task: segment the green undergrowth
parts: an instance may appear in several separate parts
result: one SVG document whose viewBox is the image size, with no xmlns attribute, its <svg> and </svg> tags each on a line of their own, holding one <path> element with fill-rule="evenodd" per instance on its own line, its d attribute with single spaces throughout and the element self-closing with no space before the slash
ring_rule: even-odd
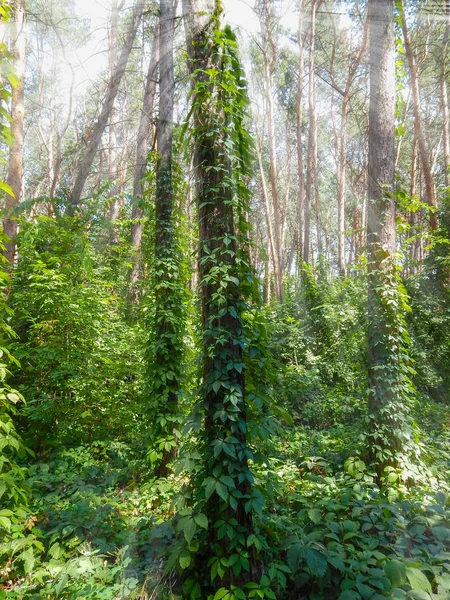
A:
<svg viewBox="0 0 450 600">
<path fill-rule="evenodd" d="M 107 599 L 147 597 L 146 589 L 161 577 L 161 553 L 173 535 L 171 527 L 162 525 L 174 514 L 170 502 L 181 486 L 174 478 L 152 479 L 144 462 L 136 459 L 125 444 L 117 442 L 96 443 L 49 454 L 30 466 L 28 483 L 33 491 L 32 509 L 34 524 L 33 532 L 46 547 L 31 572 L 8 588 L 8 598 L 90 598 Z"/>
<path fill-rule="evenodd" d="M 450 598 L 450 481 L 443 478 L 450 470 L 448 448 L 450 433 L 445 427 L 432 427 L 429 419 L 442 420 L 424 409 L 431 434 L 423 439 L 423 465 L 409 480 L 394 472 L 389 474 L 388 485 L 383 493 L 374 483 L 374 474 L 358 455 L 354 429 L 342 426 L 323 431 L 296 425 L 275 443 L 279 453 L 264 466 L 255 467 L 255 476 L 266 492 L 266 506 L 256 525 L 262 535 L 249 538 L 246 545 L 260 545 L 264 559 L 262 580 L 223 598 L 253 598 L 331 600 L 376 600 L 381 598 L 443 600 Z M 182 556 L 167 571 L 167 556 L 173 542 L 185 532 L 176 533 L 171 521 L 177 512 L 177 496 L 186 482 L 183 476 L 153 480 L 144 462 L 123 442 L 99 442 L 41 456 L 28 468 L 28 482 L 33 494 L 31 507 L 33 534 L 44 547 L 30 571 L 14 581 L 1 583 L 8 598 L 36 599 L 71 598 L 119 599 L 188 598 L 181 590 Z M 227 565 L 217 564 L 214 577 L 220 580 L 221 573 Z M 193 543 L 199 532 L 193 532 Z"/>
<path fill-rule="evenodd" d="M 375 475 L 359 456 L 342 450 L 351 446 L 352 429 L 335 428 L 334 446 L 331 432 L 319 432 L 298 428 L 288 434 L 280 447 L 281 455 L 273 463 L 274 471 L 261 474 L 264 478 L 275 476 L 278 480 L 276 499 L 264 518 L 264 529 L 269 548 L 278 550 L 272 553 L 273 564 L 268 566 L 268 576 L 278 581 L 277 598 L 308 598 L 312 600 L 376 600 L 382 598 L 442 600 L 450 598 L 450 482 L 443 478 L 448 471 L 449 459 L 446 449 L 449 432 L 445 430 L 424 438 L 424 454 L 421 469 L 412 469 L 408 479 L 402 478 L 402 474 L 392 471 L 387 474 L 387 485 L 382 492 L 374 483 Z M 311 449 L 319 453 L 312 456 Z M 357 439 L 352 446 L 357 449 Z"/>
</svg>

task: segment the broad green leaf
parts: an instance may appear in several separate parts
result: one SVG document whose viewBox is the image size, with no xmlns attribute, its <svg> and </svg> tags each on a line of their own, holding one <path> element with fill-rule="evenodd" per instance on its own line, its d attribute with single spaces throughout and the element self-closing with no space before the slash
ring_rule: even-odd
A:
<svg viewBox="0 0 450 600">
<path fill-rule="evenodd" d="M 194 517 L 195 522 L 199 527 L 204 529 L 208 529 L 208 520 L 205 514 L 201 513 Z"/>
<path fill-rule="evenodd" d="M 28 549 L 28 550 L 22 553 L 21 558 L 23 559 L 24 563 L 24 570 L 26 574 L 28 574 L 32 573 L 34 567 L 35 561 L 35 557 L 32 549 Z"/>
<path fill-rule="evenodd" d="M 226 501 L 228 497 L 228 493 L 227 489 L 224 484 L 223 485 L 220 481 L 216 481 L 215 488 L 216 491 L 221 498 Z"/>
<path fill-rule="evenodd" d="M 180 568 L 185 569 L 189 567 L 191 563 L 191 554 L 189 551 L 185 550 L 180 554 L 179 560 Z"/>
<path fill-rule="evenodd" d="M 363 600 L 370 600 L 372 597 L 374 592 L 373 588 L 369 587 L 369 586 L 362 583 L 358 583 L 357 582 L 356 587 Z"/>
<path fill-rule="evenodd" d="M 361 598 L 360 594 L 352 590 L 347 590 L 343 592 L 342 592 L 338 598 L 338 600 L 361 600 Z"/>
<path fill-rule="evenodd" d="M 56 559 L 56 560 L 60 558 L 62 553 L 62 549 L 58 543 L 54 543 L 49 549 L 48 553 L 52 558 Z"/>
<path fill-rule="evenodd" d="M 311 521 L 317 524 L 321 521 L 321 514 L 320 510 L 316 509 L 310 509 L 307 514 Z"/>
<path fill-rule="evenodd" d="M 432 596 L 427 592 L 422 590 L 410 590 L 408 594 L 409 594 L 408 597 L 414 600 L 431 600 Z"/>
<path fill-rule="evenodd" d="M 384 570 L 390 581 L 393 587 L 400 587 L 405 583 L 406 579 L 406 568 L 405 564 L 397 560 L 392 560 L 384 566 Z"/>
<path fill-rule="evenodd" d="M 310 548 L 306 548 L 304 552 L 307 564 L 313 576 L 320 578 L 324 576 L 327 571 L 328 566 L 327 561 L 323 555 L 318 551 Z"/>
<path fill-rule="evenodd" d="M 63 573 L 59 578 L 57 583 L 55 587 L 56 598 L 59 598 L 58 597 L 67 584 L 69 580 L 67 573 Z"/>
<path fill-rule="evenodd" d="M 184 526 L 183 530 L 186 541 L 189 543 L 191 542 L 193 538 L 196 531 L 196 525 L 193 518 L 188 518 L 185 523 Z"/>
<path fill-rule="evenodd" d="M 428 579 L 424 573 L 418 569 L 409 566 L 406 570 L 406 575 L 411 586 L 412 590 L 422 590 L 426 592 L 432 592 L 432 588 L 430 583 Z"/>
</svg>

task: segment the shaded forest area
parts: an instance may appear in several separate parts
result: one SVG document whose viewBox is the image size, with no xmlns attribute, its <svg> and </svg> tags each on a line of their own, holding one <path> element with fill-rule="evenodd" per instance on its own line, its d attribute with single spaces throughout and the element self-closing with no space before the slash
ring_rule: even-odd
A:
<svg viewBox="0 0 450 600">
<path fill-rule="evenodd" d="M 450 65 L 450 0 L 255 0 L 254 4 L 214 0 L 108 0 L 104 5 L 71 0 L 2 0 L 0 7 L 0 194 L 2 199 L 0 393 L 0 599 L 191 600 L 450 600 L 450 131 L 448 97 Z"/>
</svg>

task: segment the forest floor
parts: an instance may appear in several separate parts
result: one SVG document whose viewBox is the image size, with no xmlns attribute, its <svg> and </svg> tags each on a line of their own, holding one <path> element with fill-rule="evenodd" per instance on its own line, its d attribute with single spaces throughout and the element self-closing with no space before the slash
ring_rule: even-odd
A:
<svg viewBox="0 0 450 600">
<path fill-rule="evenodd" d="M 255 519 L 256 527 L 266 540 L 263 588 L 274 590 L 275 598 L 309 598 L 313 600 L 376 600 L 387 597 L 403 599 L 449 600 L 450 593 L 450 428 L 443 423 L 443 410 L 429 416 L 426 426 L 429 433 L 422 443 L 421 469 L 411 470 L 409 481 L 400 481 L 394 472 L 388 485 L 382 492 L 374 482 L 374 476 L 359 457 L 356 426 L 338 425 L 321 431 L 297 423 L 275 442 L 275 453 L 266 464 L 255 468 L 256 483 L 266 494 L 266 506 Z M 167 576 L 162 568 L 167 550 L 176 535 L 172 523 L 181 489 L 186 482 L 182 475 L 159 479 L 151 478 L 144 462 L 124 443 L 99 441 L 86 445 L 42 454 L 29 468 L 29 481 L 33 495 L 31 527 L 45 549 L 26 578 L 11 585 L 6 597 L 26 599 L 83 598 L 108 599 L 165 597 L 158 590 L 176 587 L 177 575 Z M 179 557 L 174 557 L 174 567 L 190 566 Z"/>
</svg>

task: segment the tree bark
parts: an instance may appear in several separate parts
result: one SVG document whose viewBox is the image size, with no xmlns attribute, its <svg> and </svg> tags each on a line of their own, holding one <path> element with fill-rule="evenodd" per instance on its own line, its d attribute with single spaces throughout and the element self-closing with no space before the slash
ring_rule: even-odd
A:
<svg viewBox="0 0 450 600">
<path fill-rule="evenodd" d="M 221 72 L 221 56 L 212 52 L 214 35 L 219 7 L 210 1 L 183 0 L 183 10 L 187 26 L 187 45 L 190 58 L 190 68 L 194 76 L 194 109 L 193 113 L 196 190 L 199 231 L 199 282 L 201 294 L 203 347 L 203 404 L 205 419 L 205 458 L 201 486 L 209 479 L 222 472 L 225 457 L 222 450 L 217 454 L 211 450 L 218 442 L 231 436 L 236 443 L 233 458 L 228 455 L 226 472 L 240 496 L 234 506 L 222 500 L 215 491 L 206 504 L 208 516 L 213 524 L 220 517 L 226 522 L 237 521 L 239 527 L 245 530 L 245 538 L 253 532 L 252 511 L 245 511 L 245 498 L 249 498 L 250 486 L 248 478 L 241 479 L 239 475 L 248 470 L 247 454 L 245 383 L 244 372 L 242 368 L 243 350 L 239 342 L 243 334 L 241 276 L 236 256 L 240 245 L 235 224 L 236 210 L 231 183 L 233 179 L 227 146 L 231 141 L 227 127 L 230 116 L 222 109 L 226 98 L 229 103 L 228 94 L 210 78 L 208 70 Z M 210 582 L 205 585 L 203 598 L 223 585 L 229 589 L 232 584 L 242 587 L 255 576 L 256 561 L 250 556 L 250 573 L 236 576 L 228 568 L 220 584 Z M 229 556 L 237 550 L 229 547 L 225 538 L 218 541 L 216 527 L 210 526 L 207 532 L 207 547 L 214 550 L 219 544 L 222 555 Z M 203 554 L 200 566 L 203 570 L 207 559 Z M 230 418 L 230 401 L 234 407 Z M 218 411 L 222 411 L 222 417 L 218 417 Z"/>
<path fill-rule="evenodd" d="M 296 131 L 297 151 L 298 192 L 298 206 L 297 227 L 298 253 L 299 265 L 301 265 L 303 258 L 304 234 L 304 196 L 305 192 L 304 185 L 303 137 L 302 131 L 303 123 L 303 87 L 304 65 L 304 37 L 303 26 L 306 0 L 301 0 L 299 11 L 298 34 L 299 59 L 297 91 L 297 127 Z"/>
<path fill-rule="evenodd" d="M 131 278 L 131 284 L 134 286 L 139 279 L 141 259 L 140 252 L 142 240 L 143 227 L 142 220 L 143 215 L 142 206 L 142 202 L 144 191 L 143 179 L 146 171 L 149 141 L 149 135 L 152 123 L 156 90 L 158 66 L 159 62 L 159 34 L 157 30 L 154 36 L 151 55 L 147 75 L 142 108 L 137 136 L 136 155 L 136 165 L 133 182 L 133 201 L 131 235 L 131 245 L 133 253 L 132 259 L 133 263 Z"/>
<path fill-rule="evenodd" d="M 395 61 L 394 0 L 369 0 L 370 46 L 370 109 L 369 118 L 368 205 L 367 239 L 368 249 L 368 346 L 369 412 L 371 419 L 370 435 L 372 440 L 371 455 L 376 461 L 377 476 L 380 483 L 386 464 L 395 464 L 395 457 L 400 445 L 406 422 L 400 420 L 405 409 L 399 386 L 402 376 L 400 370 L 400 339 L 398 315 L 398 285 L 396 280 L 394 254 L 396 246 L 395 225 L 394 172 L 395 152 L 394 135 L 395 113 Z"/>
<path fill-rule="evenodd" d="M 316 196 L 317 184 L 317 128 L 315 98 L 315 37 L 316 13 L 321 0 L 312 0 L 310 27 L 308 97 L 309 117 L 308 143 L 307 164 L 305 216 L 305 227 L 303 257 L 305 263 L 309 263 L 311 218 L 311 208 L 314 197 L 316 200 L 316 212 L 317 232 L 318 252 L 321 253 L 320 214 L 317 214 L 319 206 L 318 199 Z"/>
<path fill-rule="evenodd" d="M 275 126 L 274 117 L 273 94 L 274 87 L 273 82 L 274 73 L 276 68 L 276 51 L 271 29 L 271 11 L 270 0 L 260 0 L 258 7 L 258 11 L 262 34 L 262 42 L 264 69 L 265 97 L 267 105 L 268 141 L 269 149 L 270 177 L 271 195 L 274 219 L 273 230 L 274 243 L 278 266 L 278 276 L 275 275 L 276 295 L 278 300 L 282 301 L 284 296 L 283 279 L 283 266 L 282 219 L 280 201 L 278 190 L 278 179 L 275 138 Z"/>
<path fill-rule="evenodd" d="M 450 30 L 450 0 L 447 0 L 446 5 L 446 18 L 445 27 L 441 51 L 441 64 L 440 79 L 442 106 L 443 118 L 444 159 L 444 178 L 446 189 L 450 185 L 449 180 L 450 172 L 450 137 L 449 130 L 450 124 L 448 100 L 447 75 L 447 53 Z"/>
<path fill-rule="evenodd" d="M 426 196 L 428 204 L 435 209 L 437 209 L 437 202 L 435 186 L 433 174 L 431 168 L 423 130 L 420 108 L 421 103 L 420 96 L 420 90 L 416 62 L 412 49 L 408 26 L 404 8 L 404 0 L 399 0 L 399 4 L 401 11 L 401 16 L 403 35 L 405 46 L 405 51 L 408 63 L 412 93 L 416 135 L 418 140 L 419 152 L 425 184 Z M 438 226 L 436 213 L 434 211 L 430 216 L 430 225 L 433 230 Z"/>
<path fill-rule="evenodd" d="M 16 246 L 14 241 L 18 231 L 18 226 L 13 211 L 24 199 L 23 178 L 24 132 L 24 92 L 26 49 L 26 39 L 25 0 L 16 0 L 13 7 L 14 13 L 14 29 L 15 35 L 12 52 L 17 83 L 12 91 L 11 108 L 11 132 L 13 139 L 9 157 L 6 183 L 10 186 L 14 196 L 6 194 L 6 200 L 5 207 L 7 214 L 3 222 L 3 231 L 8 236 L 10 241 L 6 243 L 6 257 L 12 265 L 15 259 Z"/>
<path fill-rule="evenodd" d="M 111 201 L 109 208 L 109 217 L 112 227 L 111 238 L 112 244 L 117 244 L 119 240 L 118 230 L 116 224 L 119 217 L 120 209 L 119 200 L 117 196 L 118 191 L 117 180 L 117 140 L 116 131 L 117 111 L 113 102 L 108 120 L 108 150 L 107 154 L 108 176 L 109 182 L 112 186 L 108 194 Z M 111 9 L 111 15 L 109 33 L 109 50 L 108 54 L 109 64 L 109 76 L 110 80 L 113 75 L 117 60 L 118 41 L 117 39 L 118 17 L 118 0 L 112 0 Z"/>
<path fill-rule="evenodd" d="M 272 258 L 275 282 L 279 282 L 280 278 L 278 263 L 278 257 L 275 248 L 272 227 L 272 223 L 270 207 L 269 193 L 268 193 L 264 170 L 262 162 L 261 151 L 260 147 L 257 152 L 258 162 L 260 172 L 265 211 L 270 254 Z"/>
<path fill-rule="evenodd" d="M 159 39 L 160 56 L 159 61 L 159 112 L 156 129 L 157 149 L 158 155 L 156 175 L 155 206 L 155 269 L 158 279 L 156 283 L 157 291 L 155 298 L 155 317 L 154 326 L 156 343 L 154 357 L 154 361 L 158 368 L 167 373 L 171 371 L 177 374 L 181 372 L 182 354 L 182 344 L 179 333 L 181 327 L 178 304 L 180 300 L 177 293 L 178 280 L 175 248 L 173 179 L 172 175 L 174 84 L 173 48 L 174 32 L 174 11 L 173 0 L 160 0 Z M 162 409 L 164 420 L 169 424 L 161 427 L 163 437 L 172 436 L 176 423 L 167 419 L 167 415 L 176 416 L 180 378 L 176 376 L 161 383 L 156 383 L 159 387 L 159 393 L 164 401 Z M 163 478 L 169 473 L 168 464 L 177 451 L 174 444 L 169 451 L 164 448 L 161 462 L 158 468 L 158 475 Z M 160 415 L 155 415 L 156 421 Z"/>
<path fill-rule="evenodd" d="M 113 74 L 109 79 L 106 90 L 105 97 L 99 116 L 93 127 L 87 143 L 87 148 L 82 159 L 75 182 L 73 189 L 69 197 L 69 205 L 66 211 L 67 214 L 72 215 L 75 208 L 81 203 L 81 195 L 86 181 L 90 173 L 91 168 L 103 134 L 112 110 L 128 61 L 136 34 L 144 9 L 144 0 L 137 0 L 135 4 L 131 21 L 126 36 L 125 42 L 116 63 Z"/>
</svg>

